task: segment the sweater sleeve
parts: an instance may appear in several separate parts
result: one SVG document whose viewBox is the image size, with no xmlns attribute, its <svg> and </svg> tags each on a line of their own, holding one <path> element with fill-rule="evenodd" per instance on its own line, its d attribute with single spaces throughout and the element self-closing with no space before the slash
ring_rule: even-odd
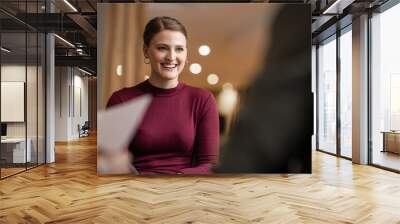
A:
<svg viewBox="0 0 400 224">
<path fill-rule="evenodd" d="M 207 99 L 200 116 L 199 122 L 197 126 L 195 141 L 194 151 L 195 163 L 193 167 L 181 169 L 182 174 L 209 174 L 211 169 L 215 164 L 218 158 L 219 150 L 219 118 L 216 106 L 216 102 L 212 94 L 210 94 Z"/>
<path fill-rule="evenodd" d="M 111 107 L 115 105 L 117 105 L 123 102 L 120 98 L 118 94 L 116 93 L 118 92 L 114 92 L 109 99 L 106 106 L 106 109 Z"/>
</svg>

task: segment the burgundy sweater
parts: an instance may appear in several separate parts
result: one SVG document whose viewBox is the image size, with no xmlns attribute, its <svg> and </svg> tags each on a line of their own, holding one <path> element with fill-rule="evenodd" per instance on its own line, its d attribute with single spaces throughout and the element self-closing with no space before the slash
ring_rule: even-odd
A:
<svg viewBox="0 0 400 224">
<path fill-rule="evenodd" d="M 127 101 L 144 94 L 152 94 L 153 99 L 135 136 L 129 146 L 129 150 L 134 155 L 134 160 L 133 164 L 140 174 L 174 174 L 178 173 L 191 174 L 206 174 L 210 173 L 210 168 L 216 163 L 219 150 L 219 125 L 218 116 L 215 99 L 211 93 L 205 90 L 179 83 L 177 87 L 169 89 L 164 89 L 153 86 L 149 81 L 145 81 L 135 86 L 122 89 L 113 93 L 107 104 L 107 108 Z"/>
</svg>

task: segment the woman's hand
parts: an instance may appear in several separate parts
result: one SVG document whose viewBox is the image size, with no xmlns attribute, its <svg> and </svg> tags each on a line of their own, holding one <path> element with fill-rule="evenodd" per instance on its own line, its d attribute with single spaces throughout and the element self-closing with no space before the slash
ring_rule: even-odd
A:
<svg viewBox="0 0 400 224">
<path fill-rule="evenodd" d="M 97 165 L 97 169 L 99 174 L 130 174 L 137 175 L 139 174 L 135 167 L 132 165 L 133 159 L 133 155 L 127 149 L 125 150 L 113 150 L 112 153 L 108 152 L 107 150 L 103 150 L 99 149 L 98 154 Z"/>
</svg>

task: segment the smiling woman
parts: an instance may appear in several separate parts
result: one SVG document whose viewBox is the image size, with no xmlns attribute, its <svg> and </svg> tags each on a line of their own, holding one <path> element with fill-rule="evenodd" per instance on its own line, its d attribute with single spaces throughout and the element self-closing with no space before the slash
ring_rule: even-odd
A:
<svg viewBox="0 0 400 224">
<path fill-rule="evenodd" d="M 178 83 L 178 76 L 182 71 L 185 65 L 187 55 L 186 40 L 186 36 L 182 33 L 178 31 L 164 30 L 154 35 L 149 44 L 144 44 L 143 50 L 145 58 L 149 60 L 151 67 L 151 75 L 149 81 L 159 87 L 164 88 L 169 88 L 176 87 Z"/>
<path fill-rule="evenodd" d="M 126 102 L 145 94 L 151 94 L 153 99 L 136 134 L 129 145 L 129 151 L 133 159 L 132 164 L 140 174 L 209 174 L 211 169 L 216 164 L 219 148 L 219 123 L 215 100 L 212 94 L 208 91 L 181 83 L 178 79 L 187 61 L 187 35 L 185 27 L 176 19 L 169 17 L 155 17 L 147 23 L 143 36 L 143 52 L 145 59 L 144 63 L 150 64 L 151 72 L 149 79 L 130 88 L 124 88 L 113 93 L 107 104 L 107 108 Z"/>
</svg>

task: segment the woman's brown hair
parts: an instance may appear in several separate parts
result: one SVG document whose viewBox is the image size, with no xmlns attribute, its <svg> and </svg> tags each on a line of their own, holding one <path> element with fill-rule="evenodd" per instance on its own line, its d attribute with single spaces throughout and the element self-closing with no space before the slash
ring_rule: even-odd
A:
<svg viewBox="0 0 400 224">
<path fill-rule="evenodd" d="M 144 45 L 149 46 L 151 39 L 158 33 L 164 30 L 169 30 L 181 32 L 187 39 L 187 32 L 184 26 L 176 19 L 171 17 L 163 16 L 161 17 L 156 17 L 152 19 L 146 24 L 143 36 Z"/>
</svg>

